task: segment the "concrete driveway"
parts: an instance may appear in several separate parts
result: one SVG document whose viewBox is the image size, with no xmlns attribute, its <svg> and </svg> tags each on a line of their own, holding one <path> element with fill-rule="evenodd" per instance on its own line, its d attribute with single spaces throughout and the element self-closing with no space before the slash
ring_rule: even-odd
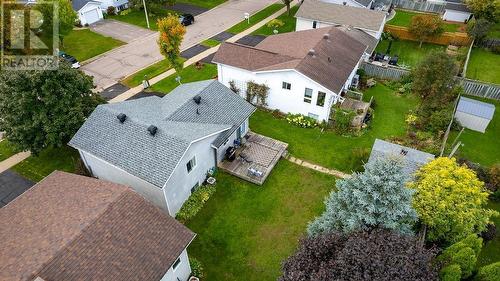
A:
<svg viewBox="0 0 500 281">
<path fill-rule="evenodd" d="M 150 65 L 163 59 L 159 51 L 156 43 L 158 35 L 155 33 L 141 37 L 132 41 L 128 44 L 115 49 L 105 54 L 91 62 L 82 66 L 82 70 L 89 75 L 94 76 L 94 82 L 98 91 L 100 91 L 118 82 L 122 79 Z M 196 17 L 196 22 L 187 28 L 187 32 L 180 50 L 184 50 L 227 29 L 242 20 L 245 12 L 252 14 L 277 1 L 275 0 L 230 0 Z"/>
<path fill-rule="evenodd" d="M 102 20 L 90 25 L 89 28 L 93 31 L 102 35 L 110 37 L 124 42 L 129 43 L 135 40 L 145 37 L 149 35 L 155 34 L 155 32 L 147 29 L 142 28 L 137 26 L 114 20 Z"/>
</svg>

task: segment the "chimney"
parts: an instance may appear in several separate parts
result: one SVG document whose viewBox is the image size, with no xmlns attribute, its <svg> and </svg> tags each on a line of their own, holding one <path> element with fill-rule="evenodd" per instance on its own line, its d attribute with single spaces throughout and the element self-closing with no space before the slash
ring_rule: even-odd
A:
<svg viewBox="0 0 500 281">
<path fill-rule="evenodd" d="M 315 50 L 313 49 L 311 49 L 308 51 L 308 55 L 312 57 L 315 57 Z"/>
<path fill-rule="evenodd" d="M 193 98 L 194 102 L 199 105 L 201 102 L 201 96 L 197 95 L 194 97 Z"/>
<path fill-rule="evenodd" d="M 124 123 L 127 117 L 124 113 L 121 113 L 117 115 L 117 119 L 121 122 L 119 123 Z"/>
<path fill-rule="evenodd" d="M 152 136 L 156 136 L 155 135 L 157 132 L 157 127 L 153 125 L 150 125 L 147 130 L 148 130 L 148 131 Z"/>
</svg>

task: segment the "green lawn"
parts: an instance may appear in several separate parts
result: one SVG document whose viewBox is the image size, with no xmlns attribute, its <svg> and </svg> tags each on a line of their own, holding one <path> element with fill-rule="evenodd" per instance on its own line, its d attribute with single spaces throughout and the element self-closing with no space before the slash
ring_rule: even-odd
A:
<svg viewBox="0 0 500 281">
<path fill-rule="evenodd" d="M 202 7 L 209 9 L 213 8 L 227 1 L 228 0 L 178 0 L 175 2 L 180 3 L 184 3 Z"/>
<path fill-rule="evenodd" d="M 111 19 L 117 20 L 131 24 L 147 29 L 147 24 L 144 11 L 142 10 L 137 10 L 133 9 L 126 15 L 121 15 L 107 16 Z M 174 11 L 164 10 L 159 10 L 152 14 L 150 10 L 149 13 L 150 30 L 157 30 L 157 19 L 165 17 L 170 13 L 175 13 Z"/>
<path fill-rule="evenodd" d="M 214 39 L 207 39 L 203 41 L 202 40 L 201 45 L 211 48 L 216 46 L 220 44 L 220 42 Z"/>
<path fill-rule="evenodd" d="M 170 63 L 166 60 L 162 60 L 143 69 L 127 77 L 120 82 L 131 88 L 140 85 L 145 77 L 148 79 L 150 79 L 161 74 L 162 73 L 167 71 L 171 68 Z M 185 61 L 183 58 L 180 60 Z"/>
<path fill-rule="evenodd" d="M 217 191 L 195 218 L 187 223 L 188 227 L 198 235 L 188 249 L 190 256 L 199 259 L 203 264 L 207 281 L 229 281 L 238 280 L 253 281 L 276 280 L 280 274 L 281 262 L 296 250 L 299 237 L 305 234 L 307 223 L 323 211 L 324 207 L 323 201 L 325 197 L 334 187 L 334 178 L 296 165 L 281 159 L 263 186 L 251 184 L 224 173 L 219 173 L 217 180 Z"/>
<path fill-rule="evenodd" d="M 490 30 L 488 31 L 487 38 L 492 38 L 497 39 L 495 38 L 500 38 L 500 22 L 498 22 L 491 26 Z"/>
<path fill-rule="evenodd" d="M 212 64 L 204 64 L 202 69 L 196 69 L 195 65 L 191 65 L 183 69 L 180 74 L 182 83 L 186 83 L 203 80 L 212 79 L 217 76 L 217 66 Z M 161 92 L 167 94 L 180 84 L 174 79 L 177 77 L 177 73 L 176 73 L 166 78 L 155 84 L 151 86 L 151 91 Z"/>
<path fill-rule="evenodd" d="M 279 10 L 284 7 L 284 4 L 273 4 L 256 13 L 250 16 L 249 24 L 247 20 L 243 20 L 237 24 L 225 31 L 236 34 L 241 32 L 251 27 L 264 19 L 268 17 Z"/>
<path fill-rule="evenodd" d="M 74 30 L 69 33 L 64 39 L 64 45 L 62 49 L 65 52 L 73 56 L 81 62 L 103 53 L 121 45 L 125 44 L 124 42 L 117 40 L 113 38 L 104 36 L 96 33 L 88 29 L 83 29 L 79 30 Z"/>
<path fill-rule="evenodd" d="M 394 18 L 387 22 L 387 24 L 392 25 L 407 27 L 409 27 L 411 22 L 412 17 L 416 16 L 417 15 L 422 15 L 425 13 L 412 12 L 404 10 L 401 10 L 397 9 Z M 448 32 L 452 32 L 465 31 L 462 29 L 466 26 L 465 25 L 460 23 L 450 23 L 443 21 L 443 26 L 445 31 Z M 426 14 L 429 15 L 435 15 L 433 14 Z"/>
<path fill-rule="evenodd" d="M 409 110 L 416 107 L 417 99 L 412 96 L 399 96 L 387 87 L 378 83 L 378 85 L 366 91 L 364 99 L 368 100 L 373 95 L 376 103 L 374 117 L 371 123 L 371 128 L 360 137 L 343 137 L 330 131 L 322 132 L 318 129 L 305 129 L 289 124 L 285 119 L 276 119 L 269 113 L 260 110 L 254 113 L 250 120 L 250 127 L 255 132 L 289 143 L 288 151 L 294 156 L 326 167 L 340 170 L 346 172 L 350 172 L 358 167 L 359 163 L 352 152 L 356 150 L 365 150 L 368 154 L 376 138 L 384 139 L 393 136 L 399 136 L 405 134 L 405 116 Z"/>
<path fill-rule="evenodd" d="M 390 52 L 391 55 L 398 55 L 399 57 L 398 64 L 403 65 L 409 67 L 413 67 L 417 65 L 425 56 L 431 52 L 436 51 L 444 51 L 447 47 L 439 45 L 428 43 L 423 43 L 421 49 L 418 42 L 406 40 L 396 40 L 398 41 L 393 41 Z M 385 40 L 381 40 L 377 46 L 375 50 L 377 52 L 386 53 L 389 41 Z"/>
<path fill-rule="evenodd" d="M 473 48 L 468 64 L 467 69 L 466 77 L 472 79 L 479 80 L 492 83 L 500 84 L 500 55 L 494 53 L 488 50 L 481 48 Z"/>
<path fill-rule="evenodd" d="M 1 142 L 0 140 L 0 162 L 12 156 L 18 152 L 14 146 L 13 144 L 6 140 L 2 140 Z"/>
<path fill-rule="evenodd" d="M 296 19 L 294 16 L 296 13 L 299 7 L 295 6 L 291 8 L 291 15 L 288 15 L 288 11 L 279 16 L 277 19 L 282 21 L 284 24 L 282 27 L 278 28 L 279 33 L 284 33 L 291 32 L 295 31 L 296 25 Z M 266 24 L 252 33 L 252 34 L 257 35 L 273 35 L 273 28 L 269 28 Z"/>
<path fill-rule="evenodd" d="M 70 172 L 74 172 L 79 156 L 78 151 L 68 146 L 54 149 L 47 149 L 43 151 L 37 156 L 31 156 L 13 167 L 12 169 L 21 175 L 35 182 L 38 182 L 55 170 Z"/>
<path fill-rule="evenodd" d="M 471 98 L 483 101 L 489 103 L 493 103 L 496 107 L 493 119 L 489 124 L 484 134 L 479 132 L 474 131 L 467 129 L 461 135 L 460 140 L 464 145 L 458 149 L 458 155 L 485 166 L 492 166 L 493 164 L 500 163 L 500 101 L 497 101 L 489 99 L 482 99 L 475 97 L 469 97 Z M 450 136 L 448 143 L 450 146 L 457 134 L 457 132 L 453 132 Z"/>
<path fill-rule="evenodd" d="M 497 229 L 497 233 L 495 239 L 492 240 L 485 243 L 478 259 L 478 267 L 490 264 L 496 262 L 500 261 L 500 231 L 499 233 L 500 225 L 500 216 L 498 216 L 492 219 Z M 500 212 L 500 202 L 489 201 L 488 208 L 493 209 Z"/>
</svg>

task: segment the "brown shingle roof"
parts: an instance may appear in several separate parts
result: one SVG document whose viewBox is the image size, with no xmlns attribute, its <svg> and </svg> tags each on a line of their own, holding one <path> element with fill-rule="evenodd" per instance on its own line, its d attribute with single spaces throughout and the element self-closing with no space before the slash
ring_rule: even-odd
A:
<svg viewBox="0 0 500 281">
<path fill-rule="evenodd" d="M 302 18 L 336 24 L 346 25 L 369 30 L 377 31 L 384 25 L 386 16 L 385 12 L 350 6 L 336 4 L 313 0 L 306 0 L 301 5 L 295 16 L 298 18 Z"/>
<path fill-rule="evenodd" d="M 334 26 L 325 28 L 315 29 L 269 36 L 255 47 L 250 47 L 232 43 L 223 43 L 214 57 L 214 62 L 245 69 L 254 72 L 275 70 L 294 69 L 336 93 L 341 90 L 350 74 L 362 56 L 367 46 L 351 37 Z M 315 53 L 314 57 L 308 54 L 312 48 Z M 327 33 L 329 38 L 324 38 Z"/>
<path fill-rule="evenodd" d="M 0 220 L 7 223 L 0 228 L 0 240 L 2 244 L 0 251 L 0 280 L 32 280 L 38 276 L 47 281 L 74 280 L 159 280 L 194 237 L 194 233 L 150 203 L 127 187 L 95 179 L 59 172 L 55 172 L 0 210 Z"/>
</svg>

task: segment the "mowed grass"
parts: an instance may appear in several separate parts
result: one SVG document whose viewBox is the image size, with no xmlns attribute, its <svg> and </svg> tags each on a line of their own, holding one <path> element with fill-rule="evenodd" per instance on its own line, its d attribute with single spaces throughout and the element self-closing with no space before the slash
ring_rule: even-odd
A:
<svg viewBox="0 0 500 281">
<path fill-rule="evenodd" d="M 438 17 L 440 15 L 425 13 L 420 13 L 397 9 L 394 18 L 387 22 L 388 25 L 393 25 L 405 27 L 409 27 L 411 23 L 412 18 L 417 15 L 427 15 L 436 16 Z M 465 27 L 465 25 L 460 23 L 452 23 L 444 21 L 443 22 L 443 27 L 445 32 L 463 32 Z"/>
<path fill-rule="evenodd" d="M 278 28 L 278 33 L 281 33 L 294 32 L 296 27 L 296 20 L 295 15 L 298 10 L 299 6 L 293 6 L 290 11 L 291 15 L 289 15 L 287 11 L 276 18 L 284 23 L 284 25 L 283 26 Z M 273 31 L 274 29 L 267 26 L 267 22 L 266 24 L 255 31 L 251 34 L 258 35 L 273 35 L 274 33 Z"/>
<path fill-rule="evenodd" d="M 246 20 L 246 19 L 233 26 L 227 30 L 225 31 L 236 34 L 239 33 L 251 27 L 279 10 L 284 7 L 284 4 L 277 4 L 277 3 L 269 6 L 250 16 L 249 21 Z"/>
<path fill-rule="evenodd" d="M 500 234 L 498 230 L 500 227 L 500 216 L 498 216 L 493 218 L 493 222 L 497 229 L 496 235 L 494 239 L 485 243 L 484 244 L 481 252 L 478 259 L 477 265 L 479 267 L 500 261 Z M 486 207 L 500 212 L 500 202 L 490 201 Z"/>
<path fill-rule="evenodd" d="M 228 0 L 178 0 L 175 2 L 180 3 L 182 3 L 189 4 L 205 8 L 210 9 L 215 7 L 227 1 Z"/>
<path fill-rule="evenodd" d="M 376 138 L 383 139 L 393 136 L 399 136 L 404 135 L 406 126 L 405 117 L 409 110 L 415 108 L 417 104 L 417 99 L 411 95 L 405 96 L 398 95 L 384 85 L 378 83 L 376 86 L 366 91 L 364 97 L 367 102 L 373 95 L 376 105 L 373 119 L 371 123 L 371 128 L 360 137 L 349 137 L 341 136 L 331 131 L 322 132 L 318 129 L 310 129 L 302 128 L 289 124 L 286 120 L 274 118 L 270 113 L 258 110 L 253 115 L 250 120 L 250 128 L 255 132 L 289 143 L 288 151 L 294 156 L 326 167 L 350 173 L 360 167 L 354 153 L 363 149 L 368 154 Z"/>
<path fill-rule="evenodd" d="M 1 140 L 0 143 L 0 162 L 16 154 L 18 151 L 13 144 L 6 140 Z"/>
<path fill-rule="evenodd" d="M 473 48 L 468 64 L 467 69 L 466 77 L 473 79 L 491 83 L 500 84 L 500 55 L 483 48 Z"/>
<path fill-rule="evenodd" d="M 428 43 L 423 43 L 421 49 L 418 42 L 406 40 L 398 40 L 392 42 L 390 53 L 391 56 L 399 56 L 398 64 L 403 66 L 412 67 L 416 66 L 425 56 L 432 52 L 441 51 L 445 51 L 446 47 L 441 45 L 434 44 Z M 374 51 L 381 53 L 386 53 L 389 42 L 388 40 L 381 40 Z"/>
<path fill-rule="evenodd" d="M 181 78 L 181 83 L 186 83 L 204 80 L 212 79 L 217 76 L 217 66 L 212 64 L 204 64 L 201 69 L 196 69 L 195 65 L 191 65 L 183 69 L 179 74 Z M 180 84 L 174 79 L 179 75 L 175 73 L 153 85 L 150 89 L 152 91 L 159 92 L 167 94 Z"/>
<path fill-rule="evenodd" d="M 121 81 L 123 84 L 131 88 L 140 85 L 145 78 L 150 79 L 159 75 L 162 73 L 167 71 L 172 68 L 170 63 L 165 59 L 160 61 L 145 68 L 127 77 Z M 181 61 L 185 61 L 185 59 L 181 57 Z"/>
<path fill-rule="evenodd" d="M 60 148 L 51 148 L 43 150 L 37 157 L 33 155 L 16 165 L 12 169 L 21 175 L 35 182 L 38 182 L 51 173 L 56 170 L 71 172 L 75 172 L 76 165 L 79 158 L 78 151 L 68 146 L 64 146 Z"/>
<path fill-rule="evenodd" d="M 294 164 L 282 159 L 275 167 L 263 186 L 258 186 L 221 172 L 217 177 L 217 191 L 200 212 L 186 225 L 198 235 L 188 249 L 190 256 L 199 259 L 202 263 L 205 270 L 205 281 L 230 281 L 239 280 L 252 281 L 275 280 L 280 276 L 281 262 L 294 252 L 297 246 L 299 238 L 305 235 L 307 224 L 324 210 L 323 200 L 333 188 L 335 183 L 335 178 Z"/>
<path fill-rule="evenodd" d="M 64 44 L 61 50 L 75 57 L 80 62 L 84 61 L 122 45 L 126 43 L 119 40 L 109 37 L 104 36 L 94 32 L 88 29 L 83 29 L 79 30 L 74 30 L 69 33 L 64 39 Z"/>
<path fill-rule="evenodd" d="M 458 151 L 458 155 L 485 166 L 491 166 L 495 164 L 500 164 L 500 101 L 497 101 L 489 99 L 481 99 L 477 97 L 468 97 L 470 98 L 494 104 L 496 108 L 493 119 L 488 126 L 485 133 L 478 132 L 467 129 L 465 129 L 459 139 L 463 144 Z M 457 132 L 453 132 L 448 140 L 448 146 L 455 139 Z"/>
<path fill-rule="evenodd" d="M 108 16 L 108 18 L 120 21 L 138 26 L 147 29 L 147 24 L 145 16 L 144 10 L 131 9 L 129 14 L 123 15 L 119 15 Z M 155 10 L 154 13 L 148 10 L 150 29 L 156 31 L 158 30 L 157 23 L 158 19 L 166 17 L 170 14 L 176 14 L 176 12 L 164 9 L 166 10 Z"/>
<path fill-rule="evenodd" d="M 209 47 L 209 48 L 214 47 L 220 44 L 220 42 L 214 39 L 207 39 L 203 41 L 200 44 L 204 46 Z"/>
</svg>

